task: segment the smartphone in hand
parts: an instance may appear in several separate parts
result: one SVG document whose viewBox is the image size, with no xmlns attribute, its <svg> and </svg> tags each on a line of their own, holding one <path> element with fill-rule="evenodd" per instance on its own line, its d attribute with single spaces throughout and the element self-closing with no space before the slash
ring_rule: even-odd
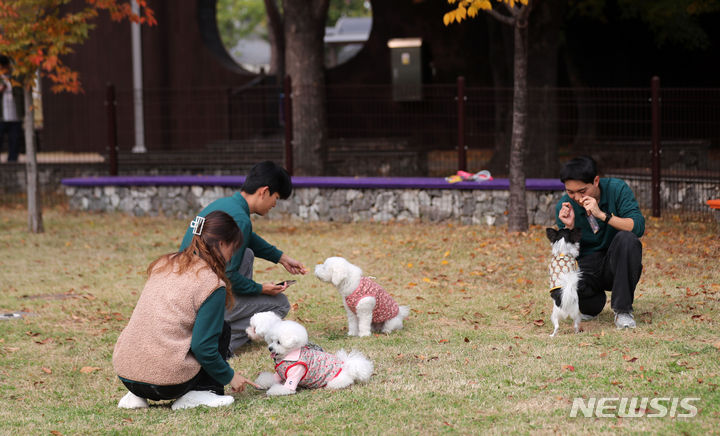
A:
<svg viewBox="0 0 720 436">
<path fill-rule="evenodd" d="M 296 280 L 286 280 L 288 281 L 284 281 L 276 283 L 276 285 L 283 286 L 287 285 L 288 286 L 292 285 L 292 284 L 296 283 Z"/>
</svg>

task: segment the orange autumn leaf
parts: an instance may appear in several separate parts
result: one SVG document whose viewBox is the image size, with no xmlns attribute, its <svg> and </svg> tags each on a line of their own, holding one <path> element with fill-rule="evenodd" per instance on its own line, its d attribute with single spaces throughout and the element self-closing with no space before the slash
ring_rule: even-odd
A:
<svg viewBox="0 0 720 436">
<path fill-rule="evenodd" d="M 41 370 L 46 373 L 48 374 L 52 374 L 52 370 L 46 367 L 42 367 Z"/>
<path fill-rule="evenodd" d="M 575 370 L 574 366 L 570 365 L 563 365 L 562 368 L 563 370 L 567 370 L 572 372 L 576 371 Z"/>
<path fill-rule="evenodd" d="M 41 2 L 25 0 L 20 0 L 12 2 L 0 1 L 0 28 L 3 32 L 0 36 L 0 52 L 13 60 L 13 68 L 17 78 L 22 78 L 22 86 L 29 87 L 33 84 L 36 72 L 51 81 L 51 89 L 56 92 L 65 91 L 76 93 L 82 91 L 77 73 L 63 63 L 62 57 L 73 52 L 75 46 L 84 42 L 88 37 L 99 15 L 99 11 L 106 11 L 114 21 L 126 19 L 151 26 L 156 24 L 153 10 L 149 8 L 146 0 L 136 0 L 142 11 L 137 15 L 133 12 L 129 2 L 122 0 L 86 0 L 70 10 L 66 6 L 68 0 L 45 0 Z"/>
<path fill-rule="evenodd" d="M 96 371 L 100 370 L 102 368 L 97 367 L 85 366 L 80 369 L 81 374 L 82 373 L 85 374 L 89 374 Z"/>
</svg>

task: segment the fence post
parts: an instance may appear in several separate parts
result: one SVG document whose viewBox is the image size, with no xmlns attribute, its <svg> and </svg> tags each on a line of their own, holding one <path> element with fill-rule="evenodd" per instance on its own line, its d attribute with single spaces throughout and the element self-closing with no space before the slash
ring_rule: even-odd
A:
<svg viewBox="0 0 720 436">
<path fill-rule="evenodd" d="M 108 82 L 106 86 L 106 101 L 105 101 L 107 120 L 108 129 L 107 133 L 108 149 L 109 175 L 114 176 L 118 176 L 118 151 L 117 136 L 116 97 L 115 88 L 112 83 Z"/>
<path fill-rule="evenodd" d="M 458 131 L 458 171 L 467 171 L 467 157 L 466 153 L 467 147 L 465 141 L 465 103 L 466 99 L 465 94 L 465 80 L 463 76 L 459 76 L 457 79 L 457 111 L 458 123 L 457 127 Z"/>
<path fill-rule="evenodd" d="M 652 210 L 652 217 L 661 217 L 660 193 L 661 171 L 661 146 L 660 142 L 661 122 L 660 107 L 661 103 L 660 92 L 660 77 L 654 76 L 651 80 L 651 96 L 652 118 Z"/>
<path fill-rule="evenodd" d="M 292 84 L 290 75 L 286 75 L 283 84 L 283 104 L 285 127 L 285 168 L 291 176 L 293 173 L 293 142 L 292 101 Z"/>
<path fill-rule="evenodd" d="M 232 142 L 233 136 L 233 127 L 232 123 L 233 109 L 232 103 L 233 93 L 233 88 L 229 86 L 226 92 L 227 98 L 227 140 Z"/>
</svg>

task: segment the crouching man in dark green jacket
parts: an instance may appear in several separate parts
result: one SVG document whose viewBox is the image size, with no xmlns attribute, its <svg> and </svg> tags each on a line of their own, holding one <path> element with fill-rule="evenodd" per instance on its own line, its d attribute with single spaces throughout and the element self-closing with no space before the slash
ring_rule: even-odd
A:
<svg viewBox="0 0 720 436">
<path fill-rule="evenodd" d="M 231 329 L 230 352 L 235 354 L 249 339 L 245 331 L 253 314 L 260 312 L 272 311 L 283 317 L 289 312 L 290 304 L 284 292 L 287 286 L 273 283 L 256 283 L 253 279 L 253 265 L 255 256 L 281 265 L 292 274 L 306 274 L 307 270 L 302 263 L 288 256 L 253 232 L 250 216 L 253 213 L 264 216 L 275 206 L 278 199 L 288 199 L 292 192 L 292 181 L 285 169 L 268 160 L 257 164 L 252 168 L 239 192 L 231 196 L 218 199 L 208 205 L 198 215 L 203 217 L 213 211 L 220 210 L 232 216 L 243 234 L 243 243 L 233 255 L 226 268 L 226 274 L 231 283 L 235 298 L 235 306 L 226 311 L 225 318 Z M 192 230 L 189 226 L 179 250 L 185 249 L 193 238 Z"/>
<path fill-rule="evenodd" d="M 634 293 L 642 271 L 642 245 L 639 239 L 644 233 L 645 221 L 632 191 L 626 183 L 619 179 L 598 177 L 596 162 L 591 157 L 583 156 L 570 160 L 561 171 L 560 180 L 565 184 L 566 192 L 556 206 L 558 228 L 580 228 L 582 232 L 578 262 L 582 276 L 578 287 L 579 307 L 585 321 L 595 318 L 602 310 L 606 302 L 605 291 L 611 291 L 611 307 L 615 313 L 615 323 L 618 328 L 635 328 L 633 308 Z M 596 232 L 589 221 L 594 219 L 597 224 Z"/>
</svg>

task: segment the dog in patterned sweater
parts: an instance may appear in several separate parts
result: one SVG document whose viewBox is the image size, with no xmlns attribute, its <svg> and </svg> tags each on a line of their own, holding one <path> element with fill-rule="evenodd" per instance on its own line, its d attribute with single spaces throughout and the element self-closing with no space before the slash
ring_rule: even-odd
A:
<svg viewBox="0 0 720 436">
<path fill-rule="evenodd" d="M 571 317 L 574 321 L 575 333 L 580 332 L 581 313 L 579 309 L 578 286 L 581 275 L 577 261 L 581 236 L 581 230 L 577 228 L 571 230 L 565 229 L 556 230 L 552 228 L 546 228 L 546 235 L 552 245 L 552 258 L 549 265 L 550 287 L 550 294 L 554 301 L 553 311 L 551 317 L 554 327 L 554 332 L 549 336 L 554 337 L 559 329 L 559 321 Z"/>
<path fill-rule="evenodd" d="M 316 266 L 315 274 L 320 280 L 332 283 L 338 290 L 342 298 L 348 320 L 348 336 L 370 336 L 372 330 L 388 333 L 403 328 L 403 319 L 409 315 L 409 306 L 399 306 L 385 290 L 371 278 L 362 276 L 362 270 L 341 257 L 328 257 L 324 263 Z"/>
<path fill-rule="evenodd" d="M 265 336 L 268 348 L 275 363 L 275 372 L 263 372 L 257 378 L 255 383 L 267 391 L 268 396 L 290 395 L 295 393 L 298 387 L 313 389 L 317 388 L 340 389 L 349 386 L 355 382 L 366 382 L 373 373 L 373 363 L 358 351 L 353 350 L 348 354 L 342 349 L 334 355 L 312 347 L 308 346 L 308 335 L 306 329 L 298 323 L 290 320 L 285 320 L 273 324 Z"/>
</svg>

